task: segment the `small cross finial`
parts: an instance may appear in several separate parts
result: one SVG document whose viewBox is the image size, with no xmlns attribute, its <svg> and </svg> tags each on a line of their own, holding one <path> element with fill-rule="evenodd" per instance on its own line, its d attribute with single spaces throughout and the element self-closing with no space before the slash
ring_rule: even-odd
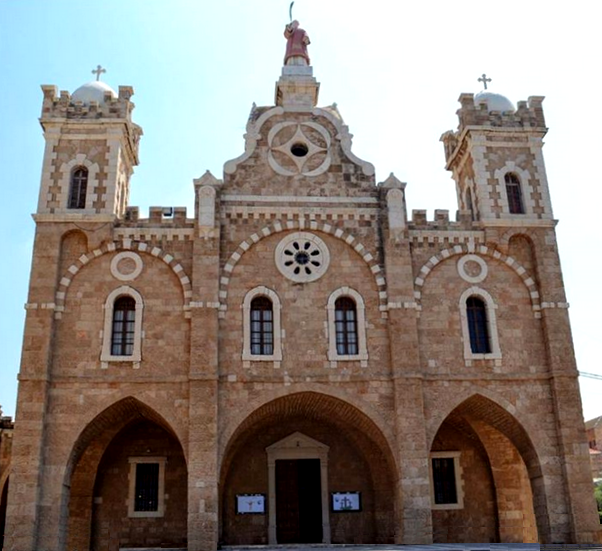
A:
<svg viewBox="0 0 602 551">
<path fill-rule="evenodd" d="M 487 90 L 487 83 L 492 81 L 492 79 L 487 77 L 485 73 L 483 73 L 483 74 L 478 80 L 478 82 L 482 82 L 484 86 L 484 90 Z"/>
<path fill-rule="evenodd" d="M 96 69 L 91 71 L 93 73 L 91 74 L 96 74 L 96 81 L 99 81 L 100 79 L 100 75 L 104 73 L 106 73 L 106 69 L 101 67 L 101 65 L 98 65 Z"/>
</svg>

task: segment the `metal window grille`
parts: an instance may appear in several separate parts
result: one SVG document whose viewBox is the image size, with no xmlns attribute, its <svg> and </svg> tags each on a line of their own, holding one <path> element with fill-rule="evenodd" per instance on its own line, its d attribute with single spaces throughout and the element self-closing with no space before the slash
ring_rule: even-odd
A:
<svg viewBox="0 0 602 551">
<path fill-rule="evenodd" d="M 433 483 L 435 504 L 454 504 L 458 502 L 457 497 L 454 457 L 447 457 L 445 458 L 432 458 Z"/>
<path fill-rule="evenodd" d="M 468 297 L 466 304 L 467 317 L 471 349 L 473 353 L 490 353 L 491 349 L 487 315 L 487 309 L 484 301 L 477 297 Z"/>
<path fill-rule="evenodd" d="M 159 503 L 159 463 L 137 463 L 136 468 L 135 499 L 134 510 L 137 512 L 149 512 L 158 511 Z"/>
<path fill-rule="evenodd" d="M 358 355 L 358 349 L 357 312 L 355 303 L 350 297 L 341 297 L 335 301 L 335 319 L 336 341 L 337 354 L 342 355 Z"/>
<path fill-rule="evenodd" d="M 274 351 L 274 342 L 273 307 L 271 300 L 265 297 L 257 297 L 251 303 L 250 319 L 251 329 L 250 335 L 251 341 L 251 354 L 256 355 L 272 355 Z"/>
<path fill-rule="evenodd" d="M 506 191 L 508 200 L 509 210 L 511 214 L 524 214 L 524 209 L 521 185 L 518 176 L 512 173 L 507 173 L 505 176 Z"/>
<path fill-rule="evenodd" d="M 68 208 L 73 209 L 81 209 L 85 208 L 88 176 L 88 170 L 82 167 L 81 167 L 72 172 Z"/>
<path fill-rule="evenodd" d="M 125 296 L 117 299 L 114 304 L 113 313 L 111 348 L 111 354 L 115 356 L 129 356 L 133 355 L 135 336 L 135 310 L 136 306 L 135 301 L 132 297 Z"/>
</svg>

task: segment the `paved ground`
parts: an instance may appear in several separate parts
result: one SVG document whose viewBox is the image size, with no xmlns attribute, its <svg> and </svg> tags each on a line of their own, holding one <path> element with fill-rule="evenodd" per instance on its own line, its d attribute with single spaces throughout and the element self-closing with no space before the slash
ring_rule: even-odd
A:
<svg viewBox="0 0 602 551">
<path fill-rule="evenodd" d="M 351 551 L 602 551 L 602 544 L 550 544 L 546 545 L 532 544 L 474 544 L 444 544 L 422 545 L 325 545 L 321 544 L 303 545 L 253 546 L 223 546 L 223 551 L 310 551 L 314 550 Z M 187 551 L 183 548 L 174 549 L 136 548 L 129 548 L 119 551 Z"/>
<path fill-rule="evenodd" d="M 310 545 L 293 545 L 265 546 L 224 546 L 223 550 L 230 551 L 302 551 L 323 550 L 342 551 L 346 550 L 353 551 L 540 551 L 540 544 L 444 544 L 422 545 L 328 545 L 312 544 Z M 559 549 L 553 551 L 562 551 Z"/>
</svg>

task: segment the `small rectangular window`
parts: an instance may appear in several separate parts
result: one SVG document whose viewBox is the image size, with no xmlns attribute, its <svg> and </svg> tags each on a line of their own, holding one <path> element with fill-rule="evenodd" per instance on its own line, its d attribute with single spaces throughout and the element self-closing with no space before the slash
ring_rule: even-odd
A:
<svg viewBox="0 0 602 551">
<path fill-rule="evenodd" d="M 165 457 L 129 457 L 130 466 L 128 502 L 128 514 L 129 518 L 163 517 L 165 509 L 165 469 L 167 461 Z"/>
<path fill-rule="evenodd" d="M 460 458 L 460 452 L 433 452 L 430 457 L 431 493 L 432 509 L 458 509 L 463 508 L 463 494 L 461 485 Z"/>
<path fill-rule="evenodd" d="M 442 458 L 432 458 L 433 479 L 434 491 L 434 500 L 436 504 L 453 504 L 457 503 L 457 493 L 455 477 L 454 458 L 450 457 Z"/>
<path fill-rule="evenodd" d="M 137 463 L 136 468 L 135 497 L 134 510 L 137 512 L 154 512 L 158 511 L 159 501 L 159 463 Z"/>
</svg>

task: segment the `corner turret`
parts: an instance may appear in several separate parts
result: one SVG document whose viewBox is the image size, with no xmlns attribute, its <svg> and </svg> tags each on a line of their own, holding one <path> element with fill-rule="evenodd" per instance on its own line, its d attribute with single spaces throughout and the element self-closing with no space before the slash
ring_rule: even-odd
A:
<svg viewBox="0 0 602 551">
<path fill-rule="evenodd" d="M 512 102 L 503 96 L 485 91 L 475 96 L 470 93 L 461 94 L 459 100 L 461 107 L 457 112 L 459 123 L 457 131 L 448 131 L 441 136 L 445 152 L 447 170 L 451 171 L 456 182 L 459 207 L 461 211 L 470 211 L 473 220 L 492 225 L 547 225 L 553 218 L 542 149 L 544 137 L 547 131 L 542 107 L 543 97 L 533 96 L 526 101 L 519 101 L 515 110 Z"/>
<path fill-rule="evenodd" d="M 75 220 L 86 219 L 95 220 L 120 218 L 124 216 L 128 205 L 130 179 L 139 160 L 138 151 L 142 129 L 131 120 L 134 105 L 131 101 L 134 92 L 131 86 L 120 86 L 118 94 L 106 84 L 98 80 L 83 85 L 71 95 L 66 91 L 58 92 L 57 87 L 52 85 L 42 85 L 44 96 L 40 120 L 46 143 L 40 193 L 36 219 L 47 221 L 63 219 Z"/>
</svg>

